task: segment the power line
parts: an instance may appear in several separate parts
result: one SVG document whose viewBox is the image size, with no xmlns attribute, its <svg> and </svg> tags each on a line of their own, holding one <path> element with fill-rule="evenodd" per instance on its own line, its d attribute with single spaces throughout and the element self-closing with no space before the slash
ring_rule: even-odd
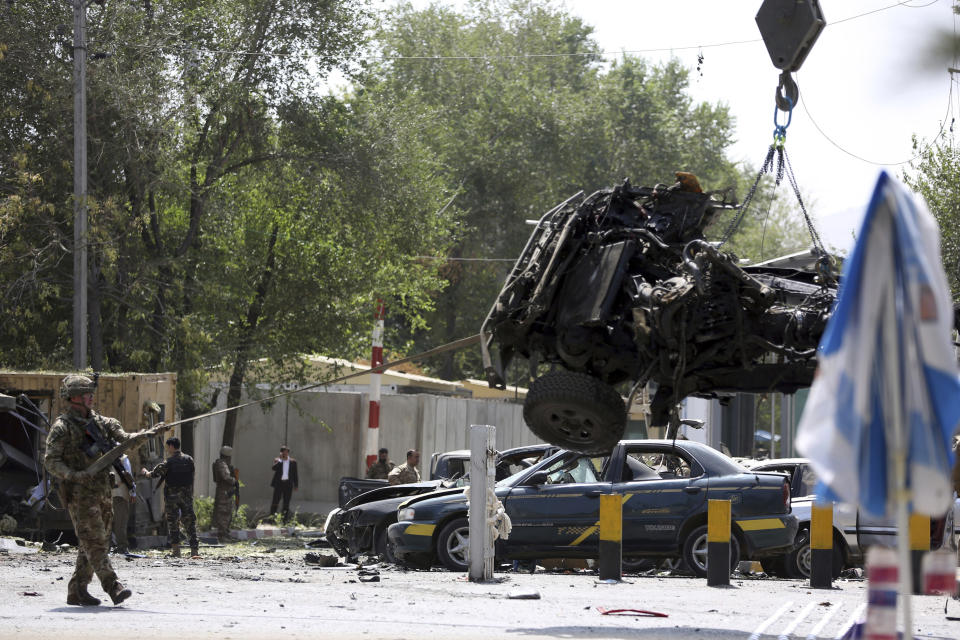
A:
<svg viewBox="0 0 960 640">
<path fill-rule="evenodd" d="M 631 55 L 707 49 L 741 45 L 762 42 L 762 38 L 749 39 L 702 44 L 626 50 L 559 53 L 522 53 L 518 54 L 410 56 L 370 55 L 346 56 L 325 55 L 315 56 L 320 59 L 341 59 L 345 62 L 372 61 L 390 62 L 395 61 L 483 61 L 537 59 L 563 59 L 591 57 L 598 58 L 612 58 Z M 278 53 L 274 52 L 200 48 L 186 46 L 172 49 L 180 53 L 189 52 L 230 56 L 258 56 L 280 58 L 305 56 L 305 52 L 287 53 Z M 923 9 L 941 1 L 933 0 L 922 5 L 910 5 L 908 0 L 903 1 L 830 22 L 825 27 L 833 26 L 899 7 L 914 9 Z M 127 45 L 136 48 L 148 50 L 157 50 L 155 45 Z"/>
<path fill-rule="evenodd" d="M 943 134 L 948 119 L 953 111 L 953 91 L 954 81 L 951 76 L 950 87 L 947 100 L 947 109 L 939 130 L 932 140 L 912 157 L 906 160 L 895 162 L 881 162 L 868 159 L 857 154 L 845 148 L 830 137 L 820 126 L 809 111 L 801 92 L 800 102 L 803 107 L 805 113 L 818 132 L 829 142 L 840 151 L 854 158 L 866 163 L 879 166 L 896 166 L 910 163 L 923 155 Z"/>
</svg>

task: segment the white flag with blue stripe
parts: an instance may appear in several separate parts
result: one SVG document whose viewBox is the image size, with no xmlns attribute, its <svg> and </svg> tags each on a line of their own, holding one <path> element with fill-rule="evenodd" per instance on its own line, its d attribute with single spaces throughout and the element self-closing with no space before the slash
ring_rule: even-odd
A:
<svg viewBox="0 0 960 640">
<path fill-rule="evenodd" d="M 950 472 L 952 462 L 951 437 L 960 420 L 960 380 L 952 338 L 953 306 L 941 263 L 938 226 L 922 201 L 883 171 L 879 178 L 853 251 L 844 266 L 838 301 L 819 346 L 818 369 L 797 431 L 796 448 L 810 460 L 821 481 L 821 498 L 859 505 L 874 515 L 889 514 L 894 500 L 888 494 L 888 446 L 891 442 L 890 425 L 895 423 L 884 376 L 896 366 L 899 382 L 907 456 L 907 481 L 913 512 L 941 516 L 952 503 Z M 894 329 L 897 343 L 884 342 L 884 329 Z M 896 311 L 890 314 L 892 295 Z"/>
</svg>

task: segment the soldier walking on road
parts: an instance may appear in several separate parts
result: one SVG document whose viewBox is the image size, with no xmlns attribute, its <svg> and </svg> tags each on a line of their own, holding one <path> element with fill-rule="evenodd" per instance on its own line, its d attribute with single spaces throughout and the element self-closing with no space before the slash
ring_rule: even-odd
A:
<svg viewBox="0 0 960 640">
<path fill-rule="evenodd" d="M 388 448 L 379 448 L 378 457 L 377 461 L 371 464 L 367 471 L 366 476 L 367 479 L 387 479 L 389 474 L 396 466 L 392 461 L 389 461 Z"/>
<path fill-rule="evenodd" d="M 181 452 L 179 438 L 171 437 L 166 440 L 167 459 L 159 464 L 152 470 L 141 469 L 141 473 L 147 477 L 158 477 L 165 481 L 164 492 L 166 518 L 172 557 L 180 557 L 180 524 L 181 520 L 188 534 L 192 557 L 199 557 L 195 512 L 193 506 L 193 487 L 195 468 L 193 458 Z"/>
<path fill-rule="evenodd" d="M 406 462 L 392 470 L 388 475 L 388 482 L 392 485 L 415 483 L 420 482 L 420 474 L 416 467 L 419 462 L 420 456 L 419 452 L 415 450 L 408 450 L 406 454 Z"/>
<path fill-rule="evenodd" d="M 213 477 L 216 484 L 216 489 L 213 518 L 213 525 L 217 532 L 218 540 L 222 543 L 228 541 L 230 528 L 235 501 L 231 499 L 235 494 L 238 481 L 234 474 L 234 467 L 230 464 L 233 450 L 231 446 L 223 445 L 220 451 L 220 456 L 213 464 Z"/>
<path fill-rule="evenodd" d="M 118 443 L 131 439 L 133 435 L 125 433 L 119 421 L 99 415 L 92 410 L 95 385 L 90 378 L 80 375 L 68 375 L 62 381 L 60 395 L 69 401 L 69 409 L 53 423 L 46 442 L 45 467 L 58 481 L 58 491 L 73 524 L 78 542 L 78 555 L 74 571 L 68 584 L 67 605 L 96 606 L 101 601 L 88 593 L 87 586 L 95 573 L 114 604 L 119 604 L 131 596 L 132 592 L 120 583 L 108 557 L 113 510 L 109 469 L 91 475 L 85 469 L 99 456 L 86 454 L 92 443 L 88 430 L 98 430 L 100 436 Z"/>
</svg>

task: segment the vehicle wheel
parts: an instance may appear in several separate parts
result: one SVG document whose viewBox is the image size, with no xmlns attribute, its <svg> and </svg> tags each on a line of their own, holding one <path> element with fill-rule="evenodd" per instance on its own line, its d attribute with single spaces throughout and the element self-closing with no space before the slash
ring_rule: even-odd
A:
<svg viewBox="0 0 960 640">
<path fill-rule="evenodd" d="M 707 555 L 708 545 L 707 526 L 703 525 L 695 529 L 689 534 L 684 542 L 683 551 L 683 558 L 690 570 L 698 577 L 707 577 Z M 731 534 L 730 545 L 730 572 L 736 568 L 740 560 L 740 553 L 739 544 L 735 536 Z"/>
<path fill-rule="evenodd" d="M 562 371 L 554 371 L 534 380 L 524 403 L 523 417 L 530 429 L 538 436 L 548 442 L 564 448 L 588 454 L 608 453 L 623 436 L 626 425 L 626 412 L 622 398 L 614 388 L 587 374 Z"/>
<path fill-rule="evenodd" d="M 462 572 L 468 570 L 469 532 L 469 526 L 468 519 L 461 517 L 453 520 L 446 524 L 440 532 L 437 539 L 437 555 L 442 564 L 452 571 Z"/>
<path fill-rule="evenodd" d="M 785 556 L 785 573 L 788 578 L 806 579 L 810 577 L 812 553 L 810 545 L 809 530 L 805 528 L 798 533 L 796 540 L 796 548 Z M 834 579 L 839 578 L 843 568 L 843 558 L 842 553 L 834 541 L 832 556 L 832 575 Z"/>
<path fill-rule="evenodd" d="M 375 552 L 379 557 L 381 562 L 385 562 L 395 564 L 397 560 L 394 554 L 393 546 L 390 542 L 387 535 L 387 527 L 389 524 L 380 529 L 376 537 L 375 546 Z"/>
</svg>

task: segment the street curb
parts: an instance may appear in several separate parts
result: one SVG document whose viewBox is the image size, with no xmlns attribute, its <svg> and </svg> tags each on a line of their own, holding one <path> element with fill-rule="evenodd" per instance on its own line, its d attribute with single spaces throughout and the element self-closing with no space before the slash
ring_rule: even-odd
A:
<svg viewBox="0 0 960 640">
<path fill-rule="evenodd" d="M 290 535 L 294 535 L 296 530 L 293 528 L 271 528 L 268 529 L 231 530 L 229 534 L 231 538 L 241 541 L 245 540 L 258 539 Z"/>
</svg>

